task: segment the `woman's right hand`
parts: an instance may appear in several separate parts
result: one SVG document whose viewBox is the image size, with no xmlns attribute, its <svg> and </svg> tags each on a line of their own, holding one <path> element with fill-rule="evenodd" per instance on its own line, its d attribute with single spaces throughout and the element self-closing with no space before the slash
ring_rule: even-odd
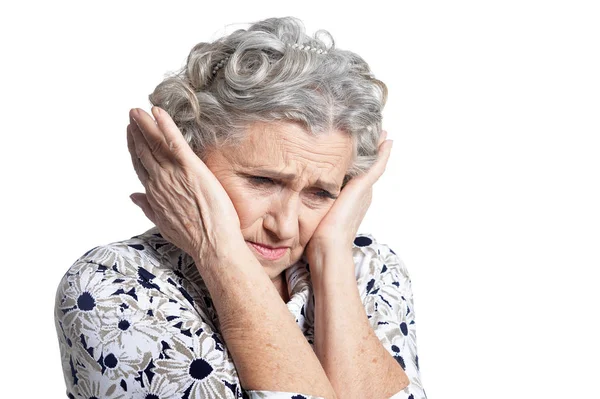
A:
<svg viewBox="0 0 600 399">
<path fill-rule="evenodd" d="M 127 128 L 127 138 L 128 146 L 137 175 L 146 189 L 146 193 L 133 193 L 131 199 L 143 210 L 145 214 L 158 228 L 163 237 L 202 263 L 217 259 L 228 252 L 233 253 L 242 246 L 247 249 L 241 232 L 238 215 L 228 195 L 216 177 L 193 151 L 167 112 L 157 107 L 152 107 L 152 113 L 157 123 L 142 109 L 131 109 L 130 114 L 130 123 Z"/>
</svg>

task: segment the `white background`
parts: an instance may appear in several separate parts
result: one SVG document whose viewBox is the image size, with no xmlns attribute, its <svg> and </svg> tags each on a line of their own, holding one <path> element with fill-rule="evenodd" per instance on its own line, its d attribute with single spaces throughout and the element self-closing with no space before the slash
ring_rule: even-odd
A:
<svg viewBox="0 0 600 399">
<path fill-rule="evenodd" d="M 35 2 L 3 3 L 0 12 L 0 78 L 2 202 L 2 341 L 0 361 L 4 397 L 65 397 L 53 312 L 54 293 L 61 276 L 74 261 L 91 247 L 128 238 L 152 226 L 127 195 L 143 190 L 130 164 L 125 132 L 130 107 L 148 108 L 147 96 L 168 72 L 180 67 L 194 43 L 217 38 L 227 24 L 249 22 L 271 16 L 295 15 L 304 20 L 309 30 L 325 28 L 333 34 L 338 46 L 361 54 L 390 89 L 384 124 L 395 143 L 386 173 L 376 187 L 375 200 L 362 228 L 391 246 L 406 262 L 413 280 L 422 379 L 430 398 L 597 398 L 600 349 L 598 270 L 600 259 L 600 14 L 595 1 L 433 1 L 383 2 L 372 0 L 358 3 L 307 1 L 297 2 L 221 1 L 167 2 Z"/>
</svg>

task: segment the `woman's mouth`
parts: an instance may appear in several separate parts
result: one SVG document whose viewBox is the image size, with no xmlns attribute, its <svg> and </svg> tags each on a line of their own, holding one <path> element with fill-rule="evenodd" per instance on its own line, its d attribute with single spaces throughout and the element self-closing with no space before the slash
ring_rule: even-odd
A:
<svg viewBox="0 0 600 399">
<path fill-rule="evenodd" d="M 276 260 L 282 257 L 287 251 L 288 247 L 284 247 L 274 248 L 265 246 L 254 242 L 246 241 L 250 247 L 262 257 L 268 260 Z"/>
</svg>

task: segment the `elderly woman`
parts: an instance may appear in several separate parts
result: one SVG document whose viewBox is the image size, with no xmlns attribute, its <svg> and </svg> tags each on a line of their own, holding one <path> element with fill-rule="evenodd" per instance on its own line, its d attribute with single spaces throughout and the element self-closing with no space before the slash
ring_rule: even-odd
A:
<svg viewBox="0 0 600 399">
<path fill-rule="evenodd" d="M 212 42 L 195 45 L 180 73 L 163 81 L 151 95 L 152 116 L 139 109 L 132 109 L 126 135 L 135 170 L 146 191 L 131 196 L 156 227 L 127 240 L 93 248 L 77 260 L 62 279 L 57 293 L 55 314 L 68 398 L 390 398 L 425 398 L 419 376 L 410 281 L 404 265 L 390 248 L 357 231 L 370 203 L 372 186 L 384 171 L 392 145 L 381 130 L 381 114 L 386 96 L 386 85 L 374 78 L 367 64 L 356 54 L 335 48 L 330 35 L 322 30 L 310 38 L 296 18 L 268 19 Z"/>
</svg>

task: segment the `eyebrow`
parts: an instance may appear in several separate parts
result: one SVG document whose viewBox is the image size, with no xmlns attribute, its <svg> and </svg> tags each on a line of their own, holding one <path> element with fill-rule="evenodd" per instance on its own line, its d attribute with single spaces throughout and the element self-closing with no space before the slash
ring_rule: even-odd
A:
<svg viewBox="0 0 600 399">
<path fill-rule="evenodd" d="M 270 170 L 266 169 L 256 168 L 251 168 L 252 173 L 260 175 L 265 177 L 272 178 L 278 180 L 284 180 L 288 181 L 296 179 L 298 177 L 292 173 L 283 173 Z M 332 193 L 336 193 L 339 189 L 338 185 L 332 182 L 323 180 L 320 178 L 315 182 L 315 186 L 316 186 Z"/>
</svg>

